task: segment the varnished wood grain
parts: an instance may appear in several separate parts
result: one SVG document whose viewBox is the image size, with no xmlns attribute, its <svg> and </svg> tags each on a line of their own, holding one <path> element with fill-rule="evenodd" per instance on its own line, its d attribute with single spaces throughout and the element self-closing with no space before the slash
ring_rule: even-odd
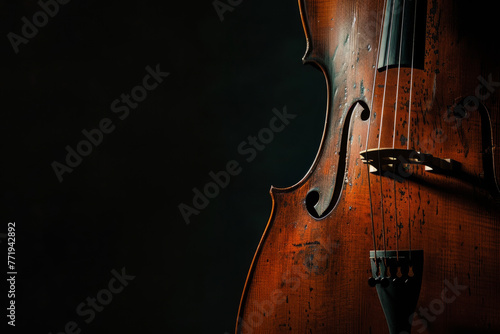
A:
<svg viewBox="0 0 500 334">
<path fill-rule="evenodd" d="M 406 250 L 410 248 L 424 250 L 423 280 L 412 333 L 449 333 L 500 332 L 500 288 L 498 283 L 500 252 L 500 210 L 497 195 L 486 183 L 494 184 L 496 179 L 485 179 L 481 116 L 473 111 L 460 120 L 449 113 L 464 97 L 476 95 L 482 79 L 500 81 L 498 50 L 488 45 L 495 33 L 492 22 L 483 23 L 484 32 L 474 26 L 481 23 L 481 16 L 467 15 L 468 8 L 449 0 L 429 0 L 427 4 L 425 66 L 424 71 L 406 68 L 375 72 L 384 1 L 300 0 L 299 4 L 308 45 L 303 61 L 316 63 L 324 72 L 328 89 L 327 121 L 320 150 L 308 174 L 297 185 L 284 189 L 271 188 L 273 206 L 271 216 L 251 266 L 240 304 L 237 333 L 388 333 L 386 321 L 375 290 L 366 284 L 370 273 L 369 251 L 374 249 L 370 210 L 370 182 L 377 249 Z M 412 176 L 401 183 L 373 174 L 369 176 L 359 154 L 362 150 L 379 147 L 384 147 L 405 148 L 408 139 L 410 148 L 445 159 L 461 162 L 464 177 L 426 173 L 422 166 L 411 167 Z M 484 98 L 482 102 L 491 115 L 494 147 L 499 145 L 500 130 L 499 107 L 500 87 L 490 86 L 491 91 L 479 90 Z M 319 208 L 328 208 L 339 179 L 342 187 L 339 200 L 324 218 L 314 218 L 307 212 L 305 200 L 309 191 L 316 190 L 320 192 Z M 357 101 L 364 101 L 372 113 L 370 121 L 363 121 L 357 108 L 344 128 L 349 109 Z M 343 137 L 348 139 L 344 175 L 337 177 Z M 500 153 L 494 149 L 492 170 L 500 177 Z M 448 284 L 457 284 L 461 287 L 454 295 Z M 422 309 L 431 309 L 426 320 Z M 475 6 L 486 4 L 480 0 Z"/>
</svg>

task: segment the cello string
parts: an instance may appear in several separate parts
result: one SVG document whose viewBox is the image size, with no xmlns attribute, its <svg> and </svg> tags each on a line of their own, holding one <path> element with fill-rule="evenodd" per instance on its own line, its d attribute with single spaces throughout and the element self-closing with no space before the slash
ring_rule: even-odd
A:
<svg viewBox="0 0 500 334">
<path fill-rule="evenodd" d="M 374 68 L 374 76 L 372 88 L 372 94 L 370 106 L 370 115 L 368 121 L 368 127 L 365 147 L 368 151 L 369 137 L 371 126 L 370 126 L 372 119 L 374 98 L 375 96 L 375 91 L 376 79 L 378 71 L 377 67 L 378 65 L 380 53 L 383 32 L 384 18 L 388 0 L 384 0 L 384 4 L 382 13 L 382 17 L 380 30 L 378 47 L 376 60 Z M 370 213 L 372 233 L 374 249 L 374 259 L 377 264 L 377 246 L 376 241 L 374 220 L 373 207 L 370 175 L 369 164 L 367 163 L 366 165 L 368 177 L 369 202 L 370 204 Z"/>
<path fill-rule="evenodd" d="M 411 149 L 410 148 L 411 124 L 411 118 L 412 96 L 413 80 L 414 62 L 415 40 L 416 27 L 417 13 L 418 6 L 417 5 L 418 0 L 415 0 L 414 18 L 412 48 L 411 72 L 410 79 L 410 88 L 409 105 L 408 122 L 407 145 L 407 150 Z M 407 190 L 408 212 L 408 227 L 409 249 L 409 259 L 411 262 L 411 255 L 412 251 L 411 242 L 412 238 L 411 237 L 411 210 L 410 212 L 411 204 L 411 199 L 410 192 L 411 188 L 408 179 L 407 184 Z"/>
<path fill-rule="evenodd" d="M 398 65 L 397 86 L 396 91 L 395 106 L 393 128 L 393 141 L 392 146 L 393 150 L 395 149 L 396 131 L 398 108 L 399 89 L 401 66 L 402 47 L 403 41 L 403 34 L 405 11 L 405 4 L 406 0 L 403 0 L 403 4 L 400 34 L 400 39 L 399 56 Z M 395 221 L 396 245 L 396 258 L 399 262 L 399 234 L 398 215 L 397 202 L 396 179 L 396 161 L 393 161 L 393 179 L 394 199 Z"/>
<path fill-rule="evenodd" d="M 382 104 L 380 125 L 379 129 L 378 146 L 378 164 L 380 176 L 382 176 L 381 162 L 380 155 L 380 149 L 382 133 L 384 115 L 385 101 L 386 95 L 388 74 L 389 60 L 389 56 L 391 44 L 392 29 L 394 10 L 396 0 L 393 0 L 392 4 L 390 24 L 389 27 L 389 33 L 388 44 L 386 58 L 385 80 L 384 85 Z M 380 203 L 381 212 L 383 235 L 384 249 L 384 261 L 387 257 L 387 246 L 386 233 L 384 211 L 384 207 L 383 202 L 384 198 L 383 193 L 383 181 L 381 177 L 379 179 L 380 183 L 380 187 L 381 205 Z"/>
</svg>

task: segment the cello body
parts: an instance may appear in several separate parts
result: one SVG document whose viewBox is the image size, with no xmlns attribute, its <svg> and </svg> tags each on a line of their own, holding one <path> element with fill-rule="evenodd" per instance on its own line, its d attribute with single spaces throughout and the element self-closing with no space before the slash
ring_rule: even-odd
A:
<svg viewBox="0 0 500 334">
<path fill-rule="evenodd" d="M 316 159 L 306 176 L 295 185 L 285 189 L 271 188 L 272 213 L 251 265 L 241 300 L 236 329 L 239 333 L 500 333 L 500 203 L 498 199 L 500 126 L 500 59 L 492 39 L 498 31 L 483 1 L 467 6 L 451 0 L 362 0 L 298 0 L 307 42 L 304 63 L 314 63 L 325 75 L 328 94 L 327 112 L 323 137 Z"/>
</svg>

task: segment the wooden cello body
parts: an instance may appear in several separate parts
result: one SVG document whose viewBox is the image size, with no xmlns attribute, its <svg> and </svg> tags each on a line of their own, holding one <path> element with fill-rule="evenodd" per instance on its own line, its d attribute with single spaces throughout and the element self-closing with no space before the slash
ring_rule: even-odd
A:
<svg viewBox="0 0 500 334">
<path fill-rule="evenodd" d="M 328 107 L 323 138 L 319 152 L 309 172 L 298 184 L 286 189 L 271 188 L 273 203 L 272 213 L 252 263 L 243 293 L 238 314 L 236 333 L 500 333 L 500 207 L 498 193 L 500 156 L 497 148 L 500 143 L 500 58 L 493 38 L 499 32 L 483 1 L 466 5 L 450 0 L 300 0 L 299 5 L 307 41 L 304 61 L 314 63 L 324 72 L 328 89 Z"/>
</svg>

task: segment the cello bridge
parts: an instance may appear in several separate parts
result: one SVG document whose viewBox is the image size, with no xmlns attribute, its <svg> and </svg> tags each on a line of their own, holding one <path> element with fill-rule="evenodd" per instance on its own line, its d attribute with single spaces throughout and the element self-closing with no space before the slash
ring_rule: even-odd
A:
<svg viewBox="0 0 500 334">
<path fill-rule="evenodd" d="M 461 164 L 454 160 L 437 158 L 430 154 L 422 153 L 415 150 L 386 148 L 379 149 L 371 149 L 360 152 L 361 159 L 364 164 L 368 164 L 370 173 L 386 176 L 391 176 L 399 180 L 402 177 L 411 175 L 408 171 L 411 165 L 424 165 L 427 172 L 446 174 L 457 172 L 461 170 Z"/>
</svg>

